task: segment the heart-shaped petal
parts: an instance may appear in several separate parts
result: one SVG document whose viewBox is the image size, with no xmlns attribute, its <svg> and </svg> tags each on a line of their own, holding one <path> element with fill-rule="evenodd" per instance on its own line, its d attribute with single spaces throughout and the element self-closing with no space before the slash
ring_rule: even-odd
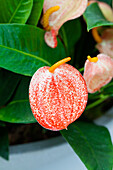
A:
<svg viewBox="0 0 113 170">
<path fill-rule="evenodd" d="M 78 118 L 80 117 L 84 110 L 85 109 L 88 97 L 88 94 L 85 80 L 84 79 L 78 70 L 73 67 L 72 66 L 67 64 L 63 64 L 56 68 L 52 74 L 49 70 L 50 68 L 46 66 L 39 69 L 36 72 L 33 76 L 31 80 L 29 91 L 29 95 L 31 108 L 34 115 L 37 121 L 44 127 L 51 130 L 58 130 L 67 129 L 67 126 Z"/>
</svg>

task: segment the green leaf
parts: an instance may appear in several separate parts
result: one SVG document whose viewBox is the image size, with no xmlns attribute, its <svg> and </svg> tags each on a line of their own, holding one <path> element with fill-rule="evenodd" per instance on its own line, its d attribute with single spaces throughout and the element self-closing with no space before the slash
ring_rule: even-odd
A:
<svg viewBox="0 0 113 170">
<path fill-rule="evenodd" d="M 86 21 L 87 25 L 87 29 L 88 31 L 93 28 L 95 27 L 104 26 L 113 26 L 113 22 L 110 22 L 106 20 L 101 11 L 97 3 L 92 3 L 92 4 L 88 6 L 84 14 L 84 17 Z"/>
<path fill-rule="evenodd" d="M 18 75 L 3 69 L 1 69 L 0 72 L 0 106 L 2 106 L 6 104 L 9 100 L 13 94 L 20 80 L 20 76 Z"/>
<path fill-rule="evenodd" d="M 36 122 L 36 120 L 33 115 L 29 104 L 29 95 L 28 97 L 29 92 L 29 88 L 30 78 L 28 77 L 23 77 L 21 80 L 21 81 L 17 90 L 11 102 L 5 107 L 1 109 L 0 110 L 0 120 L 12 123 L 32 123 Z"/>
<path fill-rule="evenodd" d="M 0 23 L 24 23 L 22 24 L 26 23 L 27 19 L 28 19 L 32 9 L 33 4 L 33 0 L 0 0 Z"/>
<path fill-rule="evenodd" d="M 59 33 L 63 40 L 65 47 L 67 56 L 71 56 L 71 59 L 70 64 L 73 65 L 74 65 L 75 57 L 75 48 L 76 44 L 80 38 L 81 37 L 81 33 L 82 29 L 81 28 L 81 24 L 80 19 L 73 19 L 75 20 L 71 20 L 65 23 L 61 28 Z"/>
<path fill-rule="evenodd" d="M 87 168 L 89 170 L 110 170 L 112 169 L 113 161 L 113 149 L 112 144 L 108 130 L 104 127 L 100 126 L 98 126 L 92 123 L 82 122 L 75 122 L 68 126 L 68 130 L 62 130 L 61 133 L 69 143 L 80 158 L 83 162 Z"/>
<path fill-rule="evenodd" d="M 37 25 L 42 11 L 43 5 L 44 0 L 33 0 L 33 7 L 29 18 L 27 22 L 27 24 L 34 25 L 36 26 Z"/>
<path fill-rule="evenodd" d="M 0 156 L 7 160 L 9 159 L 9 146 L 8 137 L 8 133 L 6 127 L 0 126 Z"/>
<path fill-rule="evenodd" d="M 72 50 L 73 50 L 75 45 L 80 38 L 81 34 L 81 24 L 79 19 L 75 19 L 77 20 L 72 20 L 67 22 L 62 26 L 60 30 L 60 34 L 64 42 L 66 48 L 67 54 L 68 55 L 72 54 Z"/>
<path fill-rule="evenodd" d="M 43 66 L 50 66 L 53 64 L 66 56 L 64 48 L 61 42 L 59 40 L 58 42 L 58 46 L 54 49 L 51 48 L 47 46 L 44 40 L 44 31 L 40 29 L 33 26 L 28 25 L 24 25 L 12 24 L 11 25 L 3 24 L 4 25 L 0 25 L 0 67 L 7 69 L 16 73 L 23 74 L 23 75 L 32 76 L 37 69 Z"/>
</svg>

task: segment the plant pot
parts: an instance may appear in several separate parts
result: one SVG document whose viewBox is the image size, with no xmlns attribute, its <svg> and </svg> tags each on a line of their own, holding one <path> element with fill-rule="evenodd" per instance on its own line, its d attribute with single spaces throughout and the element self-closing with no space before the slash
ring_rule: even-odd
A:
<svg viewBox="0 0 113 170">
<path fill-rule="evenodd" d="M 23 144 L 14 146 L 10 146 L 10 160 L 8 161 L 3 160 L 5 159 L 0 158 L 0 166 L 1 170 L 7 170 L 5 169 L 12 170 L 38 170 L 70 170 L 76 170 L 74 169 L 81 170 L 86 170 L 86 168 L 85 166 L 69 145 L 63 138 L 64 137 L 55 137 L 55 138 L 43 141 L 35 142 L 27 144 Z M 113 142 L 113 108 L 112 108 L 103 116 L 95 121 L 95 123 L 99 125 L 103 125 L 108 128 L 109 131 Z"/>
</svg>

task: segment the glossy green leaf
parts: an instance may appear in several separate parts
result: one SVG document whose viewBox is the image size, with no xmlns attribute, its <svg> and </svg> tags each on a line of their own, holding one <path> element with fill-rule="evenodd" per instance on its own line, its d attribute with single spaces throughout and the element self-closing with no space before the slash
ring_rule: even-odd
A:
<svg viewBox="0 0 113 170">
<path fill-rule="evenodd" d="M 40 17 L 42 11 L 43 5 L 44 0 L 33 0 L 33 7 L 29 18 L 27 22 L 27 24 L 34 25 L 36 26 L 38 23 L 38 21 Z"/>
<path fill-rule="evenodd" d="M 21 81 L 13 98 L 11 102 L 5 107 L 1 109 L 0 110 L 0 120 L 13 123 L 32 123 L 36 122 L 36 121 L 32 113 L 29 103 L 29 96 L 28 98 L 29 91 L 29 87 L 30 79 L 32 78 L 27 77 L 23 77 L 21 80 Z"/>
<path fill-rule="evenodd" d="M 4 25 L 0 25 L 0 67 L 7 69 L 16 73 L 23 74 L 23 75 L 32 76 L 37 69 L 43 66 L 50 66 L 56 62 L 63 58 L 65 58 L 65 51 L 63 46 L 61 42 L 59 40 L 58 42 L 58 46 L 54 49 L 51 48 L 47 46 L 44 40 L 44 31 L 40 29 L 33 26 L 28 25 L 24 25 L 12 24 L 11 25 L 3 24 Z"/>
<path fill-rule="evenodd" d="M 28 19 L 32 9 L 33 4 L 33 0 L 0 0 L 0 23 L 24 23 L 22 24 L 26 23 L 27 19 Z"/>
<path fill-rule="evenodd" d="M 101 11 L 97 3 L 92 3 L 92 4 L 88 6 L 84 14 L 84 17 L 86 21 L 87 25 L 87 29 L 88 31 L 93 28 L 95 27 L 104 26 L 113 26 L 113 22 L 110 22 L 106 20 Z"/>
<path fill-rule="evenodd" d="M 98 126 L 92 123 L 82 122 L 75 122 L 68 126 L 68 130 L 62 130 L 61 133 L 69 143 L 80 158 L 83 162 L 87 168 L 89 170 L 110 170 L 112 169 L 113 161 L 113 148 L 112 144 L 108 130 L 104 127 L 100 126 Z"/>
<path fill-rule="evenodd" d="M 6 127 L 0 126 L 0 156 L 7 160 L 9 159 L 9 146 L 8 137 L 8 133 Z"/>
<path fill-rule="evenodd" d="M 12 72 L 6 71 L 8 70 L 1 69 L 0 72 L 0 106 L 2 106 L 6 104 L 9 100 L 13 94 L 20 80 L 20 76 L 16 74 L 15 74 Z"/>
</svg>

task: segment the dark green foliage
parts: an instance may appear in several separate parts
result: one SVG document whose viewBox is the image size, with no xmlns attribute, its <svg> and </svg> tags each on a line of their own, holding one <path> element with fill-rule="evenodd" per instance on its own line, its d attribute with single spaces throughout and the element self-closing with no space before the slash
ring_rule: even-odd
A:
<svg viewBox="0 0 113 170">
<path fill-rule="evenodd" d="M 61 42 L 59 40 L 57 48 L 53 49 L 47 46 L 44 40 L 44 31 L 40 29 L 33 26 L 27 25 L 11 24 L 4 24 L 0 26 L 0 67 L 7 69 L 16 73 L 23 74 L 23 75 L 32 76 L 37 69 L 41 67 L 46 65 L 50 66 L 59 60 L 63 58 L 65 58 L 65 51 L 63 46 Z"/>
<path fill-rule="evenodd" d="M 95 27 L 106 26 L 113 26 L 113 23 L 106 20 L 101 12 L 96 2 L 88 6 L 84 14 L 84 18 L 75 19 L 67 22 L 62 26 L 59 32 L 58 39 L 58 44 L 57 48 L 53 49 L 47 46 L 45 42 L 44 37 L 45 31 L 39 27 L 41 26 L 41 16 L 43 5 L 44 0 L 0 0 L 0 47 L 0 122 L 0 154 L 3 158 L 8 159 L 8 142 L 7 131 L 4 122 L 17 123 L 32 123 L 36 122 L 31 110 L 29 103 L 29 85 L 31 77 L 37 69 L 43 66 L 50 66 L 56 62 L 66 57 L 66 56 L 70 56 L 72 59 L 70 63 L 78 69 L 84 66 L 87 55 L 97 56 L 98 52 L 95 46 L 96 43 L 93 39 L 91 32 L 87 32 L 87 30 L 90 30 Z M 81 116 L 84 122 L 77 121 L 68 126 L 68 130 L 62 130 L 61 133 L 72 147 L 75 152 L 76 152 L 87 168 L 89 170 L 111 170 L 113 163 L 113 149 L 111 139 L 108 131 L 106 128 L 90 123 L 85 122 L 85 118 L 88 119 L 87 114 L 93 114 L 93 112 L 89 112 L 94 108 L 98 116 L 104 113 L 99 113 L 103 106 L 102 104 L 100 108 L 100 104 L 108 99 L 112 99 L 113 95 L 113 81 L 105 86 L 98 92 L 89 95 L 88 107 L 86 107 L 86 111 L 83 117 Z M 102 0 L 112 6 L 112 0 Z M 98 105 L 98 108 L 95 107 Z"/>
<path fill-rule="evenodd" d="M 28 19 L 32 9 L 33 4 L 33 0 L 0 0 L 0 23 L 24 23 L 22 24 L 26 23 L 26 22 Z"/>
<path fill-rule="evenodd" d="M 1 69 L 0 72 L 0 107 L 4 105 L 9 101 L 15 90 L 20 80 L 20 76 L 4 69 Z"/>
<path fill-rule="evenodd" d="M 4 124 L 4 127 L 3 124 L 0 123 L 0 156 L 7 160 L 9 159 L 9 148 L 8 135 L 7 130 Z"/>
<path fill-rule="evenodd" d="M 112 144 L 108 130 L 104 127 L 95 125 L 96 124 L 84 122 L 78 122 L 80 121 L 73 123 L 72 124 L 68 126 L 68 130 L 62 130 L 61 133 L 69 143 L 73 149 L 78 155 L 88 169 L 89 170 L 101 170 L 103 169 L 108 170 L 106 169 L 110 170 L 112 169 L 113 161 L 113 149 Z"/>
<path fill-rule="evenodd" d="M 42 11 L 43 5 L 44 0 L 33 0 L 33 6 L 30 17 L 29 18 L 27 22 L 27 24 L 34 25 L 36 26 L 37 25 Z"/>
<path fill-rule="evenodd" d="M 36 122 L 36 121 L 31 111 L 29 103 L 29 99 L 28 95 L 29 93 L 28 89 L 29 91 L 29 86 L 30 78 L 28 77 L 22 77 L 17 89 L 17 90 L 13 97 L 11 102 L 5 107 L 1 108 L 0 113 L 0 120 L 9 122 L 14 123 L 32 123 Z"/>
</svg>

